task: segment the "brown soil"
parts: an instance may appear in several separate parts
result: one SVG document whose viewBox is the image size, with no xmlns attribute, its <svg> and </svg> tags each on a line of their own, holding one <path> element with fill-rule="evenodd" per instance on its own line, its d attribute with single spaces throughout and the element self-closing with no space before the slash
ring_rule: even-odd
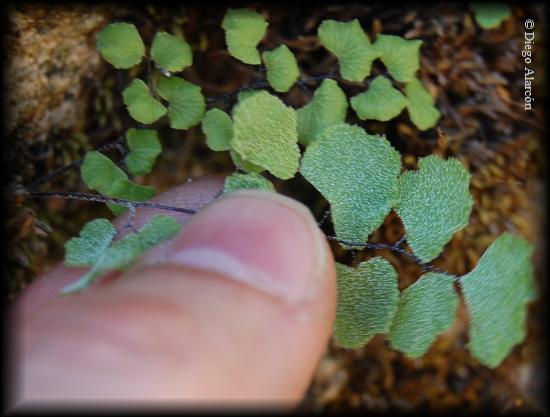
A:
<svg viewBox="0 0 550 417">
<path fill-rule="evenodd" d="M 420 77 L 434 95 L 443 115 L 437 127 L 421 133 L 410 124 L 406 113 L 388 123 L 360 122 L 349 115 L 349 122 L 357 123 L 374 133 L 384 133 L 403 156 L 404 166 L 415 169 L 418 158 L 432 153 L 460 158 L 473 175 L 470 189 L 475 201 L 470 224 L 455 236 L 435 265 L 460 275 L 472 269 L 485 249 L 505 229 L 518 234 L 536 244 L 535 263 L 540 293 L 546 295 L 544 260 L 544 180 L 546 173 L 543 140 L 545 89 L 544 8 L 540 5 L 513 6 L 514 17 L 495 30 L 482 30 L 474 21 L 467 5 L 407 6 L 372 6 L 352 4 L 315 7 L 257 6 L 271 24 L 261 48 L 270 49 L 284 42 L 295 52 L 303 72 L 311 76 L 328 73 L 335 63 L 334 57 L 324 51 L 315 35 L 318 24 L 327 17 L 345 21 L 357 17 L 371 38 L 379 32 L 423 39 Z M 84 151 L 115 139 L 131 125 L 119 95 L 132 74 L 118 72 L 101 60 L 94 48 L 94 34 L 110 20 L 134 21 L 147 43 L 157 30 L 183 32 L 195 51 L 195 63 L 183 76 L 202 86 L 205 96 L 218 96 L 259 78 L 257 68 L 240 64 L 227 54 L 220 25 L 225 9 L 192 6 L 169 9 L 151 5 L 135 7 L 31 6 L 12 7 L 8 12 L 11 25 L 7 37 L 7 102 L 11 115 L 8 123 L 9 179 L 14 188 L 82 156 Z M 543 395 L 545 361 L 543 341 L 544 297 L 530 305 L 527 337 L 495 371 L 480 365 L 467 351 L 467 314 L 462 304 L 455 324 L 441 336 L 424 357 L 413 361 L 388 347 L 380 335 L 362 349 L 347 350 L 330 345 L 301 408 L 305 411 L 367 410 L 372 411 L 447 411 L 540 412 L 548 409 Z M 83 223 L 99 214 L 108 215 L 106 209 L 73 201 L 27 201 L 12 198 L 8 215 L 9 254 L 8 258 L 9 296 L 14 296 L 47 266 L 61 259 L 64 240 L 76 234 Z M 234 168 L 227 154 L 208 151 L 199 127 L 179 133 L 158 125 L 165 149 L 153 173 L 142 180 L 162 191 L 191 178 L 214 174 L 230 174 Z M 536 72 L 534 112 L 523 110 L 523 20 L 528 16 L 536 20 Z M 305 202 L 319 218 L 326 208 L 326 202 L 302 179 L 276 183 L 279 191 Z M 379 252 L 397 267 L 402 289 L 420 276 L 420 267 L 391 253 Z M 395 242 L 403 232 L 397 216 L 390 215 L 381 229 L 373 236 L 372 241 Z M 47 185 L 54 190 L 83 190 L 75 172 Z M 334 245 L 337 260 L 354 264 L 374 255 L 372 251 L 344 253 Z M 306 103 L 312 92 L 294 87 L 285 99 L 296 108 Z M 350 95 L 361 90 L 357 85 L 343 86 Z"/>
</svg>

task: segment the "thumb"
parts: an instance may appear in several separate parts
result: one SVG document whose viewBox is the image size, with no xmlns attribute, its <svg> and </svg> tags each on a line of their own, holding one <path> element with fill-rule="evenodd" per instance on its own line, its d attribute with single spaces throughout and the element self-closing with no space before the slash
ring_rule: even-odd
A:
<svg viewBox="0 0 550 417">
<path fill-rule="evenodd" d="M 20 370 L 23 399 L 217 400 L 255 400 L 282 401 L 282 405 L 295 405 L 303 395 L 330 337 L 335 310 L 336 297 L 334 263 L 328 246 L 307 208 L 296 201 L 271 192 L 241 191 L 222 197 L 195 216 L 171 242 L 145 255 L 139 263 L 113 282 L 81 296 L 69 297 L 35 315 L 24 324 Z"/>
</svg>

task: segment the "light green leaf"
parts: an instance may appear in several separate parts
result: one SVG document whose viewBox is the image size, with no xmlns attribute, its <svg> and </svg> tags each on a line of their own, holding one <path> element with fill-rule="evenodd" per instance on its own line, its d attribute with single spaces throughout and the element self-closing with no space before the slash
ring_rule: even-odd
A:
<svg viewBox="0 0 550 417">
<path fill-rule="evenodd" d="M 266 169 L 262 167 L 252 163 L 248 161 L 243 160 L 238 153 L 232 150 L 231 149 L 230 154 L 230 155 L 232 159 L 235 166 L 244 171 L 251 173 L 260 173 Z"/>
<path fill-rule="evenodd" d="M 136 28 L 133 24 L 125 23 L 112 23 L 107 26 L 98 34 L 96 47 L 104 59 L 115 67 L 121 69 L 125 69 L 130 68 L 140 63 L 145 53 L 145 46 Z"/>
<path fill-rule="evenodd" d="M 256 173 L 241 174 L 235 173 L 226 178 L 225 183 L 224 192 L 229 192 L 237 190 L 246 189 L 262 189 L 266 190 L 275 191 L 273 184 L 268 180 L 262 176 Z"/>
<path fill-rule="evenodd" d="M 296 112 L 291 107 L 287 107 L 281 100 L 265 91 L 260 91 L 248 97 L 233 108 L 233 136 L 231 140 L 231 148 L 237 152 L 245 160 L 266 168 L 274 175 L 282 179 L 288 179 L 293 177 L 297 171 L 299 164 L 300 153 L 297 143 L 297 129 Z"/>
<path fill-rule="evenodd" d="M 358 115 L 361 120 L 369 119 L 374 120 L 387 121 L 399 115 L 408 103 L 406 99 L 399 90 L 395 89 L 387 78 L 383 76 L 378 76 L 372 82 L 366 92 L 357 95 L 351 98 L 351 105 Z"/>
<path fill-rule="evenodd" d="M 259 65 L 261 61 L 257 46 L 264 36 L 267 28 L 268 24 L 263 18 L 261 14 L 249 9 L 229 9 L 223 19 L 222 26 L 225 31 L 225 37 L 229 52 L 234 57 L 248 64 Z"/>
<path fill-rule="evenodd" d="M 173 72 L 181 71 L 191 65 L 193 60 L 191 48 L 187 42 L 175 36 L 165 32 L 157 32 L 153 41 L 151 49 L 151 55 L 154 61 L 161 67 L 166 70 Z"/>
<path fill-rule="evenodd" d="M 401 168 L 400 155 L 383 136 L 368 135 L 361 127 L 342 124 L 329 127 L 312 143 L 308 146 L 302 159 L 300 172 L 330 203 L 332 216 L 337 237 L 343 240 L 358 242 L 365 242 L 370 234 L 381 225 L 385 217 L 398 199 L 397 179 Z"/>
<path fill-rule="evenodd" d="M 65 243 L 65 257 L 64 261 L 65 265 L 75 267 L 83 267 L 93 265 L 111 243 L 116 234 L 116 230 L 112 224 L 106 219 L 97 219 L 89 222 L 84 226 L 80 233 L 80 237 L 76 237 L 71 239 Z"/>
<path fill-rule="evenodd" d="M 130 85 L 123 91 L 123 100 L 132 118 L 139 122 L 146 124 L 150 124 L 156 121 L 161 117 L 165 115 L 167 111 L 165 107 L 157 100 L 151 96 L 147 85 L 141 79 L 134 79 Z"/>
<path fill-rule="evenodd" d="M 112 184 L 112 186 L 107 194 L 113 197 L 134 201 L 144 201 L 149 199 L 155 195 L 155 188 L 150 186 L 146 186 L 134 183 L 127 179 L 121 179 Z M 119 215 L 125 212 L 127 208 L 118 204 L 112 203 L 107 203 L 108 207 L 112 210 L 114 214 Z"/>
<path fill-rule="evenodd" d="M 127 175 L 110 159 L 98 151 L 92 151 L 86 153 L 81 169 L 81 173 L 83 180 L 89 188 L 95 190 L 104 195 L 124 199 L 139 201 L 144 201 L 154 196 L 155 192 L 153 187 L 136 184 L 128 180 Z M 117 215 L 122 213 L 127 209 L 123 206 L 112 203 L 108 203 L 109 208 Z"/>
<path fill-rule="evenodd" d="M 422 84 L 416 77 L 405 85 L 405 91 L 408 101 L 407 108 L 412 122 L 421 130 L 426 130 L 435 126 L 441 115 L 438 109 L 434 105 L 434 99 L 426 88 Z"/>
<path fill-rule="evenodd" d="M 181 225 L 172 217 L 156 214 L 151 217 L 147 224 L 142 227 L 139 232 L 131 234 L 117 241 L 105 245 L 103 241 L 103 250 L 94 252 L 95 255 L 99 254 L 94 262 L 94 266 L 85 274 L 80 279 L 61 290 L 63 294 L 75 293 L 84 290 L 108 271 L 125 269 L 138 257 L 145 252 L 158 244 L 171 238 L 181 230 Z M 88 239 L 85 243 L 79 242 L 80 250 L 86 246 L 90 246 L 93 242 L 90 238 L 89 234 L 85 234 L 83 229 L 80 239 Z"/>
<path fill-rule="evenodd" d="M 209 148 L 215 151 L 223 151 L 230 150 L 230 143 L 233 133 L 233 124 L 229 115 L 220 109 L 215 108 L 210 110 L 206 113 L 202 122 L 202 129 L 206 137 L 206 143 Z"/>
<path fill-rule="evenodd" d="M 406 289 L 400 296 L 396 313 L 391 325 L 388 338 L 391 346 L 413 359 L 423 355 L 439 335 L 447 329 L 455 319 L 458 302 L 458 297 L 453 286 L 454 276 L 438 273 L 430 272 L 424 275 Z"/>
<path fill-rule="evenodd" d="M 250 97 L 255 94 L 259 92 L 261 90 L 253 89 L 248 89 L 238 93 L 237 98 L 237 102 L 240 103 L 246 99 L 246 98 Z"/>
<path fill-rule="evenodd" d="M 407 241 L 414 252 L 423 262 L 428 262 L 438 256 L 455 233 L 467 225 L 473 202 L 469 189 L 469 181 L 471 176 L 459 160 L 452 158 L 445 160 L 438 156 L 430 155 L 419 160 L 419 171 L 406 171 L 399 179 L 400 200 L 396 207 L 396 211 L 402 221 L 406 231 Z"/>
<path fill-rule="evenodd" d="M 170 102 L 168 113 L 170 121 L 170 126 L 174 129 L 187 129 L 201 122 L 205 111 L 205 101 L 200 87 L 181 78 L 173 76 L 171 77 L 162 77 L 158 85 L 158 91 L 161 97 Z"/>
<path fill-rule="evenodd" d="M 510 18 L 512 14 L 511 8 L 507 4 L 498 2 L 491 2 L 487 3 L 470 3 L 470 6 L 474 13 L 475 19 L 480 26 L 485 29 L 491 29 L 498 28 L 504 20 L 506 20 Z"/>
<path fill-rule="evenodd" d="M 262 54 L 262 57 L 267 69 L 267 78 L 270 85 L 276 92 L 287 92 L 297 80 L 300 74 L 296 58 L 286 45 L 281 45 L 272 51 L 267 51 Z"/>
<path fill-rule="evenodd" d="M 334 326 L 334 335 L 336 343 L 341 346 L 351 348 L 357 348 L 363 346 L 377 333 L 387 333 L 396 310 L 399 293 L 398 287 L 397 274 L 392 265 L 385 258 L 377 257 L 360 264 L 356 269 L 337 263 L 336 267 L 338 275 L 337 288 L 338 299 L 337 304 L 336 318 Z"/>
<path fill-rule="evenodd" d="M 326 20 L 322 22 L 318 29 L 318 35 L 322 44 L 337 57 L 340 65 L 340 71 L 343 78 L 352 81 L 363 81 L 371 72 L 372 61 L 378 57 L 378 52 L 373 46 L 364 32 L 358 20 L 355 19 L 349 22 L 340 22 L 332 20 Z"/>
<path fill-rule="evenodd" d="M 374 45 L 377 50 L 382 61 L 395 80 L 402 82 L 408 82 L 413 79 L 420 66 L 420 48 L 422 44 L 422 40 L 407 40 L 397 36 L 379 34 Z"/>
<path fill-rule="evenodd" d="M 329 126 L 346 122 L 345 121 L 348 105 L 347 97 L 335 81 L 331 79 L 325 79 L 317 89 L 314 94 L 312 99 L 308 104 L 297 110 L 297 125 L 299 142 L 307 146 Z"/>
<path fill-rule="evenodd" d="M 108 195 L 114 183 L 123 179 L 127 179 L 127 175 L 109 158 L 103 154 L 97 151 L 91 151 L 86 153 L 81 168 L 81 175 L 84 182 L 90 189 L 95 190 L 104 195 Z"/>
<path fill-rule="evenodd" d="M 533 246 L 524 240 L 509 233 L 504 233 L 494 241 L 480 259 L 474 270 L 461 278 L 460 282 L 470 317 L 469 338 L 468 348 L 477 359 L 486 366 L 493 368 L 499 365 L 515 345 L 519 344 L 524 338 L 526 333 L 527 303 L 536 297 L 533 266 L 531 262 Z"/>
<path fill-rule="evenodd" d="M 127 131 L 126 140 L 130 151 L 124 160 L 128 168 L 129 172 L 135 175 L 143 175 L 150 172 L 158 155 L 162 152 L 162 147 L 156 131 L 151 129 L 136 129 L 132 128 Z"/>
</svg>

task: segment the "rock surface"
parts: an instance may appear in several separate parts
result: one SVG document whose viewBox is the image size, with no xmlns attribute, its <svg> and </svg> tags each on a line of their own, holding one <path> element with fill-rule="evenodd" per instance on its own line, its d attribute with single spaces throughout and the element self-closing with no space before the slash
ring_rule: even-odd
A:
<svg viewBox="0 0 550 417">
<path fill-rule="evenodd" d="M 108 20 L 111 13 L 108 7 L 102 6 L 67 5 L 29 5 L 13 6 L 8 10 L 9 28 L 5 40 L 6 44 L 7 64 L 5 69 L 6 89 L 6 106 L 8 110 L 7 131 L 10 141 L 23 141 L 30 144 L 47 141 L 51 137 L 63 132 L 70 132 L 82 130 L 86 121 L 85 115 L 89 107 L 89 88 L 100 76 L 105 66 L 95 48 L 95 34 Z"/>
</svg>

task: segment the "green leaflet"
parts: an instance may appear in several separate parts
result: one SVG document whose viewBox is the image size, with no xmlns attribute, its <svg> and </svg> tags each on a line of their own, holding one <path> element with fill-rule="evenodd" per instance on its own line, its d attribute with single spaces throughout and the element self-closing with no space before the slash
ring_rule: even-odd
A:
<svg viewBox="0 0 550 417">
<path fill-rule="evenodd" d="M 341 74 L 344 79 L 352 81 L 363 81 L 371 72 L 372 61 L 378 57 L 378 52 L 373 46 L 364 32 L 358 20 L 355 19 L 349 22 L 340 22 L 332 20 L 326 20 L 322 22 L 318 29 L 318 35 L 322 44 L 338 58 Z"/>
<path fill-rule="evenodd" d="M 150 186 L 145 186 L 134 183 L 127 179 L 123 179 L 114 183 L 110 190 L 110 196 L 133 201 L 144 201 L 149 199 L 155 195 L 155 188 Z M 112 210 L 114 214 L 119 215 L 125 212 L 126 208 L 120 205 L 113 203 L 107 203 L 108 207 Z"/>
<path fill-rule="evenodd" d="M 151 56 L 156 63 L 163 69 L 173 72 L 178 72 L 192 65 L 192 52 L 188 43 L 178 37 L 165 32 L 157 32 L 153 41 L 151 49 Z"/>
<path fill-rule="evenodd" d="M 336 262 L 336 267 L 338 275 L 337 292 L 338 296 L 336 318 L 334 328 L 334 335 L 336 343 L 341 346 L 351 348 L 363 347 L 376 333 L 387 333 L 396 310 L 399 293 L 396 270 L 385 258 L 377 257 L 362 263 L 356 268 L 351 268 Z"/>
<path fill-rule="evenodd" d="M 263 18 L 261 14 L 249 9 L 229 9 L 223 19 L 222 26 L 225 31 L 225 36 L 228 49 L 231 55 L 245 63 L 250 64 L 257 65 L 261 64 L 260 54 L 257 49 L 257 46 L 264 36 L 267 28 L 268 24 Z"/>
<path fill-rule="evenodd" d="M 258 91 L 240 102 L 233 108 L 233 136 L 230 144 L 232 149 L 239 153 L 240 158 L 269 170 L 272 174 L 282 179 L 288 179 L 293 177 L 297 171 L 299 164 L 300 153 L 297 143 L 296 113 L 291 107 L 287 107 L 281 100 L 265 91 Z"/>
<path fill-rule="evenodd" d="M 275 191 L 273 184 L 268 180 L 262 176 L 257 173 L 253 173 L 243 174 L 234 173 L 226 178 L 225 183 L 224 192 L 229 192 L 237 190 L 246 189 L 261 189 L 266 190 Z"/>
<path fill-rule="evenodd" d="M 297 125 L 299 140 L 304 145 L 308 145 L 329 126 L 345 122 L 348 106 L 347 98 L 345 94 L 338 85 L 336 81 L 326 78 L 316 90 L 311 101 L 301 108 L 297 110 Z"/>
<path fill-rule="evenodd" d="M 116 234 L 116 230 L 112 224 L 106 219 L 97 219 L 87 223 L 80 232 L 80 237 L 73 238 L 66 242 L 65 247 L 65 257 L 64 261 L 65 265 L 75 267 L 83 267 L 93 265 L 99 258 L 111 243 Z"/>
<path fill-rule="evenodd" d="M 422 44 L 422 40 L 407 40 L 397 36 L 379 34 L 374 46 L 377 50 L 382 61 L 394 79 L 401 82 L 408 82 L 412 80 L 420 66 L 420 55 L 419 51 Z"/>
<path fill-rule="evenodd" d="M 147 85 L 141 79 L 134 79 L 130 85 L 123 91 L 123 100 L 132 118 L 139 122 L 146 124 L 150 124 L 156 121 L 161 117 L 165 115 L 167 111 L 165 107 L 157 100 L 151 96 Z"/>
<path fill-rule="evenodd" d="M 266 170 L 262 167 L 252 163 L 248 161 L 243 160 L 238 153 L 232 150 L 231 149 L 230 154 L 230 155 L 235 166 L 244 171 L 251 173 L 259 173 Z"/>
<path fill-rule="evenodd" d="M 178 221 L 171 217 L 157 214 L 152 216 L 148 222 L 137 233 L 133 233 L 117 241 L 112 242 L 115 231 L 114 227 L 105 219 L 95 220 L 86 224 L 81 233 L 81 237 L 72 239 L 67 242 L 65 263 L 70 266 L 93 266 L 90 270 L 76 281 L 63 289 L 62 294 L 76 293 L 85 289 L 108 271 L 125 269 L 141 254 L 158 244 L 172 237 L 182 229 Z M 93 254 L 89 254 L 91 248 L 95 248 Z"/>
<path fill-rule="evenodd" d="M 401 92 L 393 87 L 391 82 L 385 76 L 378 76 L 372 82 L 366 92 L 357 95 L 351 98 L 351 105 L 358 115 L 361 120 L 369 119 L 374 120 L 387 121 L 399 115 L 408 103 L 406 98 L 401 93 Z"/>
<path fill-rule="evenodd" d="M 491 29 L 498 28 L 504 20 L 506 20 L 510 18 L 512 14 L 511 9 L 507 4 L 498 2 L 490 2 L 488 3 L 470 3 L 470 8 L 473 10 L 476 21 L 483 29 Z"/>
<path fill-rule="evenodd" d="M 206 137 L 206 143 L 209 148 L 215 151 L 223 151 L 230 150 L 230 142 L 233 135 L 233 124 L 229 115 L 220 109 L 215 108 L 207 111 L 202 121 L 202 129 Z"/>
<path fill-rule="evenodd" d="M 432 155 L 419 159 L 419 171 L 406 171 L 399 177 L 399 187 L 400 199 L 396 207 L 396 211 L 402 221 L 406 231 L 407 241 L 414 252 L 423 262 L 428 262 L 438 256 L 455 233 L 467 225 L 473 202 L 469 189 L 470 174 L 458 159 L 452 158 L 445 160 L 438 156 Z"/>
<path fill-rule="evenodd" d="M 136 28 L 133 24 L 125 23 L 112 23 L 107 26 L 98 34 L 96 46 L 98 50 L 106 61 L 112 64 L 115 68 L 122 69 L 130 68 L 140 63 L 145 53 L 145 46 Z"/>
<path fill-rule="evenodd" d="M 368 135 L 361 127 L 342 124 L 329 127 L 312 143 L 307 147 L 302 160 L 300 172 L 330 203 L 332 216 L 337 237 L 343 240 L 358 242 L 365 242 L 370 234 L 381 225 L 385 217 L 398 200 L 397 178 L 401 168 L 400 155 L 384 137 Z"/>
<path fill-rule="evenodd" d="M 246 90 L 239 92 L 237 96 L 237 103 L 241 103 L 242 102 L 247 98 L 263 90 L 251 89 L 246 89 Z"/>
<path fill-rule="evenodd" d="M 429 92 L 418 79 L 415 78 L 405 85 L 405 91 L 408 101 L 407 108 L 412 122 L 421 130 L 425 130 L 435 126 L 441 115 L 438 109 L 434 105 L 434 99 Z"/>
<path fill-rule="evenodd" d="M 95 190 L 102 194 L 108 195 L 113 183 L 127 178 L 126 174 L 108 157 L 97 151 L 91 151 L 86 153 L 81 168 L 81 172 L 82 178 L 85 183 L 90 189 Z"/>
<path fill-rule="evenodd" d="M 161 97 L 170 103 L 168 113 L 170 121 L 170 127 L 174 129 L 187 129 L 201 122 L 204 115 L 205 107 L 205 101 L 200 87 L 181 78 L 173 76 L 171 77 L 162 77 L 158 85 L 158 91 Z"/>
<path fill-rule="evenodd" d="M 474 269 L 469 273 L 461 278 L 460 283 L 463 292 L 470 317 L 469 336 L 470 340 L 468 347 L 472 353 L 480 362 L 489 367 L 494 368 L 499 365 L 515 345 L 519 344 L 524 338 L 526 333 L 525 323 L 527 314 L 527 303 L 536 297 L 533 267 L 531 261 L 533 246 L 524 240 L 509 233 L 504 233 L 493 242 L 483 255 Z"/>
<path fill-rule="evenodd" d="M 427 351 L 438 335 L 447 329 L 455 319 L 458 302 L 458 297 L 453 286 L 454 276 L 438 273 L 430 272 L 424 275 L 406 289 L 400 296 L 396 313 L 390 328 L 388 339 L 392 347 L 402 352 L 409 357 L 414 358 L 421 356 Z"/>
<path fill-rule="evenodd" d="M 267 78 L 270 85 L 276 92 L 287 92 L 297 80 L 300 74 L 296 58 L 286 45 L 281 45 L 272 51 L 267 51 L 262 54 L 262 57 L 267 69 Z"/>
<path fill-rule="evenodd" d="M 150 172 L 158 155 L 162 152 L 162 147 L 156 131 L 151 129 L 136 129 L 132 128 L 127 131 L 126 140 L 130 151 L 124 160 L 129 172 L 135 175 L 144 175 Z"/>
<path fill-rule="evenodd" d="M 144 201 L 154 196 L 155 192 L 153 187 L 140 185 L 129 181 L 125 173 L 110 159 L 98 151 L 92 151 L 86 153 L 81 169 L 81 174 L 83 180 L 89 188 L 97 191 L 101 194 L 117 198 L 139 201 Z M 110 202 L 108 206 L 116 215 L 121 214 L 127 209 L 123 206 L 119 205 Z"/>
</svg>

